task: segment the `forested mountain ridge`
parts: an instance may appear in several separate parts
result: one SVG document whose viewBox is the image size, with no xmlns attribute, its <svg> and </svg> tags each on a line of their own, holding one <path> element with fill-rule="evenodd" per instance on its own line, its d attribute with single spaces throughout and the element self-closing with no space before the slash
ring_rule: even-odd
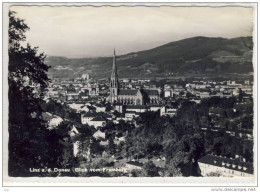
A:
<svg viewBox="0 0 260 192">
<path fill-rule="evenodd" d="M 117 56 L 117 64 L 119 73 L 119 77 L 151 77 L 172 75 L 203 74 L 215 74 L 232 73 L 245 74 L 253 72 L 252 58 L 253 54 L 253 44 L 252 37 L 242 37 L 229 39 L 223 38 L 201 37 L 199 36 L 169 43 L 152 49 L 143 51 L 130 53 L 125 55 Z M 49 71 L 49 74 L 55 77 L 61 76 L 68 77 L 73 77 L 81 75 L 83 73 L 90 73 L 94 76 L 105 77 L 109 77 L 112 66 L 112 57 L 80 58 L 53 57 L 53 56 L 46 59 L 48 65 L 52 67 Z"/>
</svg>

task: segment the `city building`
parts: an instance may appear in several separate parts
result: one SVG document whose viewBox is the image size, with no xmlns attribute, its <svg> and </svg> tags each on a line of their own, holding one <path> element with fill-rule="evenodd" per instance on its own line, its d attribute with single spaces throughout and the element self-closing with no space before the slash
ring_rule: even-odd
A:
<svg viewBox="0 0 260 192">
<path fill-rule="evenodd" d="M 242 161 L 241 161 L 239 156 L 238 156 L 234 159 L 227 158 L 209 154 L 205 156 L 198 160 L 199 168 L 200 166 L 201 175 L 205 177 L 210 176 L 234 177 L 252 177 L 253 175 L 253 164 L 251 163 L 245 162 L 245 161 L 244 157 Z"/>
</svg>

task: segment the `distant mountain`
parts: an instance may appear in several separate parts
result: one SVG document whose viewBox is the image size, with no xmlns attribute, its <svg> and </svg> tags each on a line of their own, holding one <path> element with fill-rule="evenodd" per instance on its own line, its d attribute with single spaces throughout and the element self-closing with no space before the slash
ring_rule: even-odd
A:
<svg viewBox="0 0 260 192">
<path fill-rule="evenodd" d="M 173 42 L 148 50 L 130 53 L 125 55 L 117 56 L 117 62 L 119 77 L 158 77 L 170 75 L 183 75 L 214 74 L 219 75 L 227 73 L 232 73 L 245 74 L 253 72 L 252 58 L 253 52 L 253 46 L 252 37 L 242 37 L 230 39 L 205 37 L 194 37 Z M 112 57 L 106 57 L 71 59 L 63 57 L 48 57 L 46 60 L 47 64 L 52 67 L 49 72 L 49 74 L 55 77 L 75 77 L 85 73 L 91 73 L 91 75 L 101 77 L 109 77 L 111 72 L 112 64 Z"/>
</svg>

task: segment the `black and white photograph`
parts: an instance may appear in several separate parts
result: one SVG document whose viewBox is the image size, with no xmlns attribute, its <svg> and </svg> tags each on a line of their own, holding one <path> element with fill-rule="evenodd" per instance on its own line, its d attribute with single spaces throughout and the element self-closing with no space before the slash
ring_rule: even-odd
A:
<svg viewBox="0 0 260 192">
<path fill-rule="evenodd" d="M 93 4 L 70 4 L 4 3 L 3 41 L 7 43 L 3 48 L 5 54 L 3 60 L 3 82 L 6 82 L 3 92 L 6 96 L 3 101 L 4 115 L 3 133 L 4 167 L 5 174 L 4 181 L 10 185 L 18 178 L 59 179 L 73 178 L 83 181 L 91 179 L 127 179 L 131 180 L 154 179 L 172 181 L 179 178 L 188 179 L 212 180 L 212 186 L 221 180 L 240 179 L 244 185 L 255 185 L 257 173 L 256 86 L 256 28 L 255 23 L 256 3 L 204 4 L 153 4 L 145 3 L 138 5 L 121 3 Z"/>
</svg>

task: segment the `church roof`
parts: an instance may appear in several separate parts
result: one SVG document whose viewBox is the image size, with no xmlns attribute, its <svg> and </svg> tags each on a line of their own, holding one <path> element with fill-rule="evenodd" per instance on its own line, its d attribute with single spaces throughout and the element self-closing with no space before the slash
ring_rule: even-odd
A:
<svg viewBox="0 0 260 192">
<path fill-rule="evenodd" d="M 138 90 L 136 89 L 120 89 L 118 95 L 137 95 Z"/>
<path fill-rule="evenodd" d="M 149 107 L 144 105 L 128 105 L 127 104 L 126 109 L 149 109 Z"/>
<path fill-rule="evenodd" d="M 158 90 L 150 90 L 144 89 L 143 91 L 148 95 L 160 96 L 159 95 L 159 94 Z"/>
</svg>

